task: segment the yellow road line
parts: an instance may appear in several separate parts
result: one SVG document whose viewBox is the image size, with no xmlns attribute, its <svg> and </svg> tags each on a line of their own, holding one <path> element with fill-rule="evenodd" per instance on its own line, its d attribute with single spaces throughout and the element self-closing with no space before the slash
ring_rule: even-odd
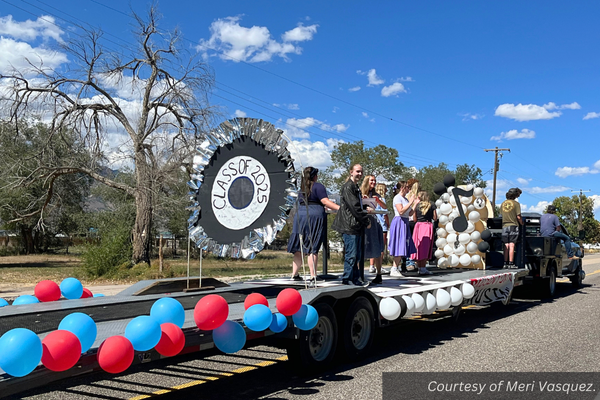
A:
<svg viewBox="0 0 600 400">
<path fill-rule="evenodd" d="M 176 390 L 184 389 L 212 381 L 220 380 L 220 377 L 212 376 L 211 377 L 207 377 L 202 380 L 198 380 L 192 381 L 166 389 L 159 390 L 146 395 L 141 395 L 134 397 L 128 399 L 130 400 L 141 400 L 172 392 Z M 255 366 L 247 366 L 231 371 L 218 373 L 223 377 L 228 377 L 258 369 L 259 368 L 274 365 L 280 361 L 287 361 L 288 359 L 287 355 L 275 359 L 274 361 L 264 361 L 254 365 Z"/>
</svg>

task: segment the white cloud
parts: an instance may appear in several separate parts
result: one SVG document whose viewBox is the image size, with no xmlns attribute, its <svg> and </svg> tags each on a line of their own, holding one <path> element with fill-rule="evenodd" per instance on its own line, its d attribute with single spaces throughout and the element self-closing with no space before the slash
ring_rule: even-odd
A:
<svg viewBox="0 0 600 400">
<path fill-rule="evenodd" d="M 410 77 L 402 77 L 398 79 L 398 81 L 403 82 L 415 82 L 415 81 L 412 77 L 408 76 Z"/>
<path fill-rule="evenodd" d="M 367 72 L 359 70 L 356 72 L 361 75 L 367 75 L 368 79 L 368 86 L 375 86 L 383 84 L 385 81 L 378 76 L 376 72 L 376 69 L 371 69 Z"/>
<path fill-rule="evenodd" d="M 517 182 L 522 185 L 528 185 L 531 179 L 519 178 L 521 177 L 517 178 Z"/>
<path fill-rule="evenodd" d="M 245 118 L 247 116 L 246 112 L 236 109 L 234 115 L 236 116 L 234 117 Z"/>
<path fill-rule="evenodd" d="M 532 187 L 525 190 L 529 193 L 535 194 L 544 193 L 556 193 L 565 191 L 570 190 L 570 188 L 565 186 L 550 186 L 545 188 L 539 187 Z"/>
<path fill-rule="evenodd" d="M 332 112 L 335 113 L 340 109 L 339 107 L 335 106 L 334 105 Z"/>
<path fill-rule="evenodd" d="M 588 112 L 583 118 L 583 120 L 593 119 L 596 118 L 600 118 L 600 113 L 594 112 Z"/>
<path fill-rule="evenodd" d="M 538 201 L 537 205 L 526 207 L 528 206 L 522 205 L 522 211 L 529 212 L 536 212 L 542 214 L 545 212 L 546 208 L 552 202 L 544 201 Z"/>
<path fill-rule="evenodd" d="M 597 169 L 591 169 L 588 167 L 561 167 L 556 170 L 555 175 L 556 175 L 562 178 L 565 178 L 569 176 L 577 176 L 587 174 L 596 174 L 600 171 Z"/>
<path fill-rule="evenodd" d="M 298 110 L 300 109 L 298 104 L 286 104 L 287 108 L 291 110 Z"/>
<path fill-rule="evenodd" d="M 392 84 L 393 85 L 383 87 L 381 91 L 381 95 L 384 97 L 388 97 L 396 95 L 400 93 L 406 92 L 404 85 L 399 82 L 396 82 Z"/>
<path fill-rule="evenodd" d="M 35 74 L 35 68 L 42 68 L 45 70 L 51 70 L 68 61 L 66 54 L 62 53 L 42 47 L 33 47 L 28 43 L 16 41 L 9 38 L 0 37 L 0 72 L 8 74 L 15 70 L 26 76 L 30 76 Z"/>
<path fill-rule="evenodd" d="M 292 141 L 292 144 L 289 149 L 293 158 L 294 158 L 296 167 L 299 168 L 301 164 L 303 167 L 312 166 L 322 169 L 326 168 L 332 164 L 330 155 L 336 145 L 344 141 L 330 138 L 323 142 L 323 141 L 312 142 L 308 140 Z"/>
<path fill-rule="evenodd" d="M 348 91 L 351 92 L 355 92 L 361 90 L 361 87 L 359 86 L 354 86 L 356 87 L 349 88 Z"/>
<path fill-rule="evenodd" d="M 600 160 L 599 160 L 595 162 L 593 166 L 595 167 L 593 168 L 600 170 Z"/>
<path fill-rule="evenodd" d="M 520 132 L 516 130 L 511 130 L 507 132 L 503 132 L 498 136 L 491 136 L 490 140 L 500 141 L 504 140 L 527 139 L 531 139 L 535 138 L 535 131 L 527 129 L 522 129 Z"/>
<path fill-rule="evenodd" d="M 564 109 L 570 109 L 574 110 L 577 109 L 581 109 L 581 106 L 576 102 L 575 102 L 568 104 L 561 105 L 559 106 L 552 102 L 548 102 L 550 103 L 544 105 L 543 107 L 547 110 Z"/>
<path fill-rule="evenodd" d="M 462 117 L 463 117 L 462 121 L 477 120 L 479 120 L 483 118 L 485 116 L 482 114 L 462 113 L 462 114 L 459 113 L 458 115 Z"/>
<path fill-rule="evenodd" d="M 600 211 L 600 195 L 592 195 L 587 197 L 593 199 L 594 203 L 593 208 L 593 212 Z"/>
<path fill-rule="evenodd" d="M 307 117 L 302 119 L 291 118 L 286 120 L 285 125 L 281 128 L 292 138 L 309 139 L 311 134 L 305 130 L 314 127 L 324 131 L 341 133 L 346 131 L 350 125 L 340 124 L 331 125 L 311 117 Z"/>
<path fill-rule="evenodd" d="M 496 201 L 497 205 L 501 204 L 505 200 L 505 195 L 508 189 L 514 186 L 510 181 L 503 179 L 498 179 L 496 182 Z M 486 188 L 483 189 L 486 195 L 491 201 L 493 197 L 493 180 L 486 180 Z"/>
<path fill-rule="evenodd" d="M 18 40 L 23 40 L 32 41 L 40 37 L 45 40 L 51 38 L 59 42 L 63 42 L 61 36 L 64 32 L 55 23 L 54 17 L 48 16 L 39 16 L 36 21 L 28 20 L 21 22 L 14 21 L 11 15 L 4 17 L 0 17 L 0 35 L 9 36 Z"/>
<path fill-rule="evenodd" d="M 560 116 L 561 112 L 558 111 L 554 112 L 550 112 L 544 107 L 533 104 L 529 104 L 525 105 L 521 104 L 516 105 L 506 103 L 508 104 L 503 104 L 497 107 L 495 111 L 495 116 L 503 117 L 519 121 L 542 120 L 555 118 Z"/>
<path fill-rule="evenodd" d="M 288 54 L 301 54 L 302 48 L 294 44 L 294 42 L 311 40 L 316 32 L 318 25 L 305 26 L 301 25 L 282 34 L 282 42 L 278 42 L 272 38 L 270 31 L 267 27 L 255 26 L 249 28 L 239 25 L 240 17 L 227 17 L 213 22 L 210 27 L 211 37 L 207 40 L 201 39 L 196 49 L 203 53 L 205 59 L 212 55 L 209 51 L 217 52 L 219 57 L 226 61 L 269 62 L 275 55 L 289 61 Z"/>
</svg>

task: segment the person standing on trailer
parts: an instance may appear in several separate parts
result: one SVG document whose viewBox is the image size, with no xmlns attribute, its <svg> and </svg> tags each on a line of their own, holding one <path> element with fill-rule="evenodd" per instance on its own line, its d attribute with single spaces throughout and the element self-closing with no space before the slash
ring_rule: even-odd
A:
<svg viewBox="0 0 600 400">
<path fill-rule="evenodd" d="M 300 235 L 302 235 L 303 252 L 308 255 L 308 263 L 311 277 L 310 281 L 316 281 L 316 267 L 318 259 L 318 252 L 326 236 L 326 217 L 327 219 L 324 206 L 336 211 L 340 206 L 328 199 L 326 188 L 321 183 L 317 182 L 318 176 L 318 169 L 313 167 L 308 167 L 303 170 L 301 185 L 301 193 L 299 196 L 299 202 L 294 219 L 293 228 L 288 244 L 287 251 L 294 254 L 292 280 L 297 281 L 302 281 L 299 272 L 302 262 Z"/>
<path fill-rule="evenodd" d="M 354 164 L 350 170 L 350 175 L 346 182 L 342 185 L 340 192 L 340 207 L 331 228 L 342 234 L 345 249 L 344 260 L 344 271 L 342 277 L 342 283 L 347 285 L 352 284 L 360 286 L 364 284 L 360 279 L 362 274 L 358 266 L 363 257 L 364 245 L 364 230 L 370 228 L 370 220 L 368 216 L 368 208 L 366 212 L 362 205 L 362 196 L 358 186 L 363 174 L 363 167 L 359 164 Z"/>
<path fill-rule="evenodd" d="M 387 188 L 386 184 L 381 183 L 377 183 L 375 191 L 379 194 L 378 208 L 375 210 L 387 210 L 386 197 L 387 192 Z M 387 246 L 387 236 L 390 224 L 388 214 L 376 214 L 379 223 L 382 227 L 383 232 L 384 248 L 384 253 Z M 390 273 L 387 271 L 383 273 Z"/>
<path fill-rule="evenodd" d="M 520 204 L 516 200 L 522 192 L 519 188 L 511 188 L 506 194 L 506 200 L 501 205 L 500 209 L 502 216 L 502 240 L 504 244 L 504 266 L 510 268 L 514 267 L 514 258 L 515 244 L 517 243 L 519 235 L 519 228 L 522 224 Z"/>
<path fill-rule="evenodd" d="M 370 228 L 365 230 L 365 259 L 370 259 L 370 267 L 369 272 L 376 272 L 376 276 L 371 282 L 372 285 L 382 283 L 381 271 L 382 263 L 382 257 L 384 249 L 383 230 L 375 215 L 370 215 L 369 218 L 371 219 Z M 376 185 L 376 177 L 373 175 L 366 175 L 361 186 L 361 191 L 363 195 L 363 203 L 370 202 L 370 206 L 374 209 L 381 208 L 379 201 L 380 195 L 375 191 Z"/>
<path fill-rule="evenodd" d="M 403 277 L 398 268 L 402 266 L 402 261 L 416 250 L 414 244 L 410 231 L 409 224 L 409 218 L 412 213 L 412 208 L 418 201 L 418 196 L 414 196 L 411 201 L 405 197 L 409 191 L 406 181 L 399 181 L 396 185 L 394 192 L 395 196 L 393 202 L 395 216 L 392 221 L 389 232 L 389 240 L 388 249 L 390 254 L 394 259 L 393 266 L 390 272 L 390 276 Z"/>
<path fill-rule="evenodd" d="M 419 275 L 429 275 L 433 274 L 426 267 L 428 261 L 431 257 L 433 246 L 433 223 L 437 218 L 437 214 L 435 204 L 429 200 L 429 194 L 425 191 L 420 191 L 417 197 L 421 200 L 414 206 L 413 220 L 415 223 L 413 234 L 413 240 L 415 244 L 416 251 L 413 255 L 416 261 Z"/>
</svg>

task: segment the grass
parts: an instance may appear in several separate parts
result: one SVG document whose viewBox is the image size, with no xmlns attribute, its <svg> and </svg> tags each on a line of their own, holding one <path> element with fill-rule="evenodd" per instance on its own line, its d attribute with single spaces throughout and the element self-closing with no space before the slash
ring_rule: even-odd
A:
<svg viewBox="0 0 600 400">
<path fill-rule="evenodd" d="M 187 275 L 187 259 L 182 251 L 180 258 L 164 258 L 163 273 L 158 273 L 158 259 L 152 260 L 151 265 L 140 264 L 131 268 L 118 270 L 112 277 L 89 278 L 85 275 L 81 264 L 80 255 L 84 248 L 70 248 L 70 254 L 53 254 L 10 256 L 0 257 L 0 286 L 19 286 L 34 285 L 39 281 L 47 279 L 59 282 L 63 279 L 70 276 L 80 279 L 84 285 L 125 284 L 133 283 L 143 279 L 154 279 L 172 277 L 183 277 Z M 220 259 L 210 255 L 202 259 L 202 275 L 206 277 L 223 278 L 233 277 L 246 278 L 258 278 L 290 275 L 292 267 L 292 255 L 284 251 L 273 251 L 265 250 L 257 255 L 254 260 L 232 259 Z M 341 271 L 343 261 L 339 254 L 333 253 L 328 264 L 329 271 Z M 191 259 L 190 264 L 190 276 L 197 276 L 199 268 L 199 259 Z M 318 270 L 322 270 L 320 259 Z"/>
</svg>

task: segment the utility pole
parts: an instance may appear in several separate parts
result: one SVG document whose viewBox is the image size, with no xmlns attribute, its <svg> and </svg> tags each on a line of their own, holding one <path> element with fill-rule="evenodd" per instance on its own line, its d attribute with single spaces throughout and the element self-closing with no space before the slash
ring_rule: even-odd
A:
<svg viewBox="0 0 600 400">
<path fill-rule="evenodd" d="M 578 236 L 582 239 L 583 224 L 582 223 L 582 203 L 583 193 L 586 192 L 591 192 L 591 190 L 585 190 L 579 189 L 579 201 L 578 222 Z M 571 190 L 572 193 L 578 191 L 576 190 Z"/>
<path fill-rule="evenodd" d="M 494 149 L 484 149 L 485 152 L 489 152 L 491 151 L 495 152 L 495 157 L 493 173 L 493 198 L 492 202 L 494 213 L 495 215 L 496 201 L 496 189 L 497 173 L 499 168 L 499 164 L 498 153 L 503 151 L 507 151 L 510 152 L 510 149 L 506 148 L 500 149 L 497 147 Z M 502 157 L 502 153 L 500 153 L 500 157 Z"/>
</svg>

